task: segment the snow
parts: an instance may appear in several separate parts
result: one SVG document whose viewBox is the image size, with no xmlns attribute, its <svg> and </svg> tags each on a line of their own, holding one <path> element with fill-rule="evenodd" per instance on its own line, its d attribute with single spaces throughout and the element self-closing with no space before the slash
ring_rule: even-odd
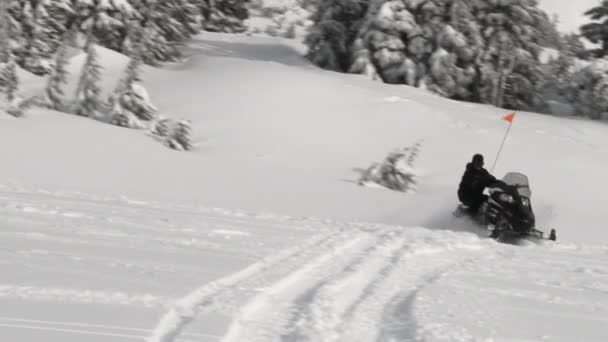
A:
<svg viewBox="0 0 608 342">
<path fill-rule="evenodd" d="M 559 242 L 513 246 L 487 240 L 487 232 L 451 215 L 457 203 L 456 188 L 467 161 L 477 152 L 483 153 L 490 167 L 508 124 L 501 120 L 504 109 L 447 100 L 418 89 L 372 82 L 364 77 L 326 72 L 309 65 L 296 42 L 273 38 L 203 34 L 189 44 L 184 61 L 156 69 L 144 67 L 143 83 L 161 116 L 192 121 L 194 151 L 171 151 L 141 131 L 108 125 L 89 119 L 35 108 L 21 119 L 0 114 L 0 153 L 3 159 L 0 175 L 0 336 L 10 341 L 220 341 L 524 341 L 606 341 L 608 309 L 608 249 L 602 189 L 607 188 L 608 126 L 602 123 L 518 112 L 495 173 L 499 177 L 512 170 L 529 176 L 539 228 L 557 228 Z M 358 186 L 359 171 L 395 149 L 409 146 L 420 140 L 425 140 L 414 166 L 417 172 L 417 192 L 410 194 Z M 104 99 L 117 84 L 128 61 L 120 55 L 99 47 Z M 23 95 L 43 94 L 45 80 L 23 72 Z M 77 55 L 71 59 L 69 96 L 73 92 L 85 56 Z"/>
</svg>

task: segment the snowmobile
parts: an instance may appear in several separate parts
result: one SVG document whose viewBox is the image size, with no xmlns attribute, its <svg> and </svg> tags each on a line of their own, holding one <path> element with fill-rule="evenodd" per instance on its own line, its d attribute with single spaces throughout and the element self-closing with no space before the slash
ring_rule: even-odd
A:
<svg viewBox="0 0 608 342">
<path fill-rule="evenodd" d="M 531 191 L 529 185 L 528 177 L 523 174 L 514 172 L 510 172 L 505 175 L 502 180 L 498 180 L 488 188 L 489 195 L 487 201 L 484 202 L 477 213 L 473 217 L 474 221 L 485 227 L 488 227 L 492 232 L 490 237 L 502 242 L 513 242 L 522 239 L 536 239 L 556 241 L 556 230 L 552 228 L 547 238 L 542 230 L 535 229 L 536 221 L 531 202 Z M 461 214 L 470 212 L 466 206 L 461 205 L 458 210 Z"/>
</svg>

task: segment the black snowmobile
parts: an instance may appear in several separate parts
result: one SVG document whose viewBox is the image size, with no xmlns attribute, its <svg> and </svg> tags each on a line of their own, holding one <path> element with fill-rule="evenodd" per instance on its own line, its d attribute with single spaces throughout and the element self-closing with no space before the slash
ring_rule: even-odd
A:
<svg viewBox="0 0 608 342">
<path fill-rule="evenodd" d="M 473 217 L 475 221 L 485 227 L 492 229 L 490 237 L 502 242 L 515 241 L 526 238 L 556 240 L 556 232 L 554 228 L 546 238 L 544 232 L 535 228 L 535 217 L 531 203 L 531 192 L 527 176 L 520 173 L 511 172 L 506 174 L 502 180 L 496 181 L 493 185 L 488 188 L 489 196 L 488 200 L 482 204 L 477 214 Z M 468 212 L 466 207 L 460 206 L 459 210 L 462 212 Z"/>
</svg>

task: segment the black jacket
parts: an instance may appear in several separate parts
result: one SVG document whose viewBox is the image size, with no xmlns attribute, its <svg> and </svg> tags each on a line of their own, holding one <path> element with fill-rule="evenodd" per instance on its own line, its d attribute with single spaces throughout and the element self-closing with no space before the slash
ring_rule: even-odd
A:
<svg viewBox="0 0 608 342">
<path fill-rule="evenodd" d="M 482 168 L 478 170 L 474 167 L 472 163 L 468 163 L 459 186 L 458 193 L 459 199 L 464 202 L 472 201 L 483 196 L 484 189 L 496 181 L 496 178 L 489 173 L 486 169 Z"/>
</svg>

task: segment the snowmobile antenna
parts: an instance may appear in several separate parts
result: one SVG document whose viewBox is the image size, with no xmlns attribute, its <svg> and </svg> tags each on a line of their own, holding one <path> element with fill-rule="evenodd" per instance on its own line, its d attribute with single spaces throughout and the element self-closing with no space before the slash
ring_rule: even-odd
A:
<svg viewBox="0 0 608 342">
<path fill-rule="evenodd" d="M 503 118 L 502 119 L 509 122 L 509 126 L 508 127 L 505 135 L 503 139 L 498 152 L 494 163 L 492 167 L 490 172 L 493 173 L 494 171 L 507 138 L 513 123 L 513 121 L 516 115 L 516 112 L 514 112 L 503 116 Z"/>
</svg>

